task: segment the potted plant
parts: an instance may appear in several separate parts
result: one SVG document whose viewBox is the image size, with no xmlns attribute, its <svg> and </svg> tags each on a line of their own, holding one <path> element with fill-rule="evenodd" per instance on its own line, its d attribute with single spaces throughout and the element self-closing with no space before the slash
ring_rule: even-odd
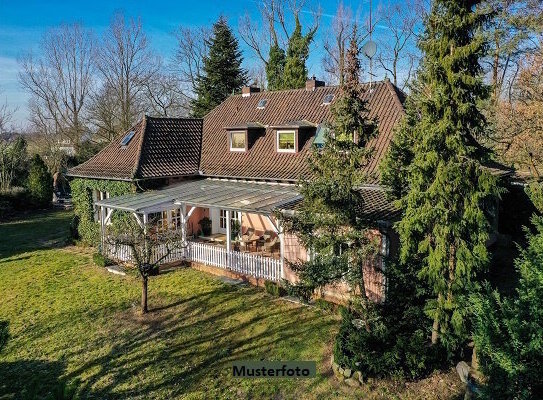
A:
<svg viewBox="0 0 543 400">
<path fill-rule="evenodd" d="M 199 224 L 201 227 L 202 233 L 204 236 L 208 236 L 211 235 L 212 223 L 211 219 L 207 217 L 203 217 L 199 222 Z"/>
<path fill-rule="evenodd" d="M 241 225 L 238 219 L 235 220 L 231 220 L 231 239 L 234 240 L 238 239 L 241 229 Z"/>
</svg>

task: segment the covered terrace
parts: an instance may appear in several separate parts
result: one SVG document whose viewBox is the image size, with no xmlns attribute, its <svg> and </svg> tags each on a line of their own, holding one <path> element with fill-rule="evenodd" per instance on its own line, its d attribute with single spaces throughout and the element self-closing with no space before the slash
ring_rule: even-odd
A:
<svg viewBox="0 0 543 400">
<path fill-rule="evenodd" d="M 111 217 L 114 211 L 131 213 L 142 227 L 152 222 L 159 229 L 179 229 L 184 243 L 183 251 L 172 255 L 168 260 L 170 262 L 183 260 L 230 270 L 242 274 L 277 281 L 284 277 L 285 237 L 281 224 L 274 216 L 274 212 L 287 210 L 302 199 L 295 185 L 213 179 L 203 179 L 182 182 L 161 190 L 138 193 L 95 201 L 95 206 L 100 208 L 100 219 L 103 251 L 108 256 L 126 261 L 131 260 L 128 249 L 120 250 L 111 248 L 105 239 L 105 226 L 111 223 Z M 295 256 L 305 257 L 305 251 Z"/>
</svg>

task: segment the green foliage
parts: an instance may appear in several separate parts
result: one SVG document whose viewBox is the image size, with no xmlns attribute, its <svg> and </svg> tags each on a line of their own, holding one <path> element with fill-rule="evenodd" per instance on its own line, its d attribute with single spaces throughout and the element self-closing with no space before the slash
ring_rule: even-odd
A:
<svg viewBox="0 0 543 400">
<path fill-rule="evenodd" d="M 77 178 L 71 182 L 72 199 L 75 213 L 79 220 L 77 226 L 78 234 L 85 243 L 95 246 L 99 244 L 99 223 L 94 221 L 94 212 L 92 192 L 94 190 L 108 192 L 111 197 L 118 196 L 125 194 L 130 193 L 135 191 L 135 187 L 132 183 L 128 182 L 109 180 L 101 180 Z"/>
<path fill-rule="evenodd" d="M 111 260 L 101 254 L 97 252 L 93 254 L 93 260 L 94 264 L 100 267 L 105 267 L 113 264 Z"/>
<path fill-rule="evenodd" d="M 285 294 L 285 290 L 277 283 L 272 281 L 265 281 L 264 283 L 267 294 L 268 293 L 273 296 L 278 297 L 282 296 Z"/>
<path fill-rule="evenodd" d="M 192 103 L 192 114 L 197 117 L 202 117 L 223 101 L 231 94 L 240 90 L 243 85 L 247 83 L 247 72 L 241 67 L 243 59 L 239 46 L 238 41 L 229 27 L 225 18 L 222 15 L 217 22 L 213 25 L 213 33 L 212 38 L 205 41 L 209 49 L 209 54 L 203 58 L 203 75 L 198 77 L 196 92 L 197 98 Z"/>
<path fill-rule="evenodd" d="M 307 73 L 306 62 L 309 55 L 309 47 L 314 39 L 317 28 L 312 29 L 304 35 L 302 33 L 302 27 L 298 16 L 296 14 L 295 19 L 295 28 L 289 39 L 284 67 L 284 71 L 281 88 L 286 89 L 292 89 L 303 88 L 307 79 Z"/>
<path fill-rule="evenodd" d="M 14 186 L 23 186 L 26 180 L 27 174 L 27 141 L 22 137 L 20 136 L 14 140 L 5 140 L 4 138 L 0 138 L 0 191 L 9 191 Z"/>
<path fill-rule="evenodd" d="M 51 205 L 53 194 L 53 179 L 46 165 L 42 159 L 38 154 L 35 154 L 30 161 L 30 165 L 27 186 L 31 201 L 39 207 L 46 207 Z"/>
<path fill-rule="evenodd" d="M 9 322 L 7 321 L 0 320 L 0 354 L 9 339 Z"/>
<path fill-rule="evenodd" d="M 479 61 L 485 51 L 485 43 L 480 31 L 488 16 L 476 9 L 481 1 L 460 2 L 451 0 L 438 0 L 433 2 L 431 11 L 425 22 L 425 32 L 419 43 L 423 56 L 406 110 L 407 116 L 384 164 L 383 182 L 392 188 L 392 192 L 398 196 L 403 215 L 398 227 L 401 241 L 401 261 L 406 262 L 421 262 L 421 267 L 418 276 L 429 284 L 434 294 L 426 309 L 434 327 L 432 342 L 440 341 L 451 351 L 458 349 L 467 338 L 469 330 L 467 316 L 468 296 L 476 287 L 473 276 L 488 264 L 487 240 L 491 229 L 484 205 L 491 203 L 500 193 L 497 180 L 482 166 L 489 156 L 474 140 L 483 134 L 486 120 L 478 107 L 479 102 L 488 97 L 489 89 L 483 82 Z"/>
<path fill-rule="evenodd" d="M 203 235 L 205 236 L 209 236 L 211 233 L 212 226 L 212 222 L 210 218 L 206 217 L 203 217 L 199 222 L 199 224 L 202 230 Z"/>
<path fill-rule="evenodd" d="M 293 216 L 278 216 L 284 219 L 285 230 L 296 234 L 305 248 L 312 249 L 314 256 L 310 261 L 295 263 L 290 266 L 299 274 L 300 282 L 297 286 L 304 294 L 333 283 L 346 281 L 354 291 L 361 294 L 362 302 L 367 303 L 362 264 L 375 254 L 376 244 L 369 233 L 370 225 L 358 216 L 364 202 L 359 188 L 367 179 L 363 168 L 371 153 L 368 149 L 359 146 L 354 139 L 357 135 L 360 143 L 366 143 L 373 132 L 373 124 L 364 117 L 365 106 L 359 81 L 358 45 L 353 41 L 346 60 L 347 67 L 345 84 L 340 91 L 332 112 L 332 132 L 326 134 L 324 146 L 319 150 L 314 148 L 308 160 L 312 178 L 299 183 L 303 199 L 298 213 Z"/>
<path fill-rule="evenodd" d="M 533 220 L 537 233 L 528 235 L 528 246 L 521 253 L 516 262 L 516 267 L 520 276 L 519 284 L 515 296 L 503 299 L 497 291 L 492 292 L 487 285 L 486 294 L 472 297 L 474 313 L 474 332 L 473 336 L 481 369 L 487 379 L 483 397 L 489 399 L 513 399 L 526 400 L 543 398 L 543 366 L 542 362 L 543 358 L 543 218 L 535 215 Z"/>
<path fill-rule="evenodd" d="M 417 283 L 416 268 L 389 262 L 386 273 L 388 288 L 386 302 L 374 305 L 372 316 L 371 330 L 366 330 L 357 315 L 347 308 L 342 309 L 342 322 L 334 347 L 334 358 L 340 365 L 361 371 L 364 376 L 383 377 L 401 376 L 411 379 L 421 378 L 441 367 L 444 360 L 444 352 L 437 346 L 428 346 L 429 327 L 425 324 L 426 318 L 423 311 L 423 306 L 426 294 L 424 288 Z"/>
<path fill-rule="evenodd" d="M 281 89 L 283 86 L 283 77 L 286 59 L 285 51 L 279 46 L 277 39 L 275 39 L 274 43 L 270 46 L 269 55 L 268 61 L 266 65 L 267 89 L 271 91 Z"/>
</svg>

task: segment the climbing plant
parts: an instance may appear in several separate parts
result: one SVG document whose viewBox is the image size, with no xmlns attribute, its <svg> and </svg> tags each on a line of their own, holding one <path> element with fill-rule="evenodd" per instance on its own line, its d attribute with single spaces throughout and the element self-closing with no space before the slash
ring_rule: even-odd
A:
<svg viewBox="0 0 543 400">
<path fill-rule="evenodd" d="M 76 217 L 78 221 L 77 228 L 77 232 L 81 239 L 87 244 L 95 246 L 99 243 L 99 223 L 94 220 L 94 211 L 92 194 L 94 190 L 108 192 L 110 196 L 116 196 L 136 192 L 136 187 L 133 183 L 121 181 L 76 178 L 71 183 L 72 199 Z"/>
</svg>

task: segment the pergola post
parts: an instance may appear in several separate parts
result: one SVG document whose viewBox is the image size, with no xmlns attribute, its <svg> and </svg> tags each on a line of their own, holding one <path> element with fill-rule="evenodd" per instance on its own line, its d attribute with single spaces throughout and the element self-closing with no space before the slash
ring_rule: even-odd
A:
<svg viewBox="0 0 543 400">
<path fill-rule="evenodd" d="M 105 224 L 104 220 L 105 220 L 104 216 L 105 208 L 104 206 L 100 206 L 100 223 L 101 243 L 101 250 L 103 255 L 105 255 Z"/>
<path fill-rule="evenodd" d="M 226 237 L 227 257 L 227 262 L 228 266 L 230 266 L 230 262 L 231 244 L 231 219 L 230 221 L 231 216 L 231 212 L 230 210 L 226 210 Z"/>
<path fill-rule="evenodd" d="M 282 223 L 278 220 L 274 222 L 270 217 L 269 215 L 266 215 L 267 220 L 268 220 L 272 227 L 274 231 L 278 236 L 280 243 L 280 250 L 281 272 L 281 279 L 285 279 L 286 278 L 284 266 L 285 241 Z"/>
</svg>

